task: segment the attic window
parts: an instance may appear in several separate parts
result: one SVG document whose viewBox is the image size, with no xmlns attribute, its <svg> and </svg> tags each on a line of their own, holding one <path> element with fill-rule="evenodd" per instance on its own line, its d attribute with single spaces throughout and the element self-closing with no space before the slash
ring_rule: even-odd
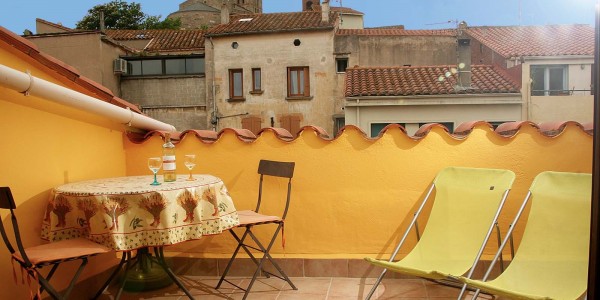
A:
<svg viewBox="0 0 600 300">
<path fill-rule="evenodd" d="M 238 20 L 240 21 L 238 22 L 249 22 L 253 20 L 253 18 L 243 18 Z"/>
<path fill-rule="evenodd" d="M 146 37 L 146 35 L 144 34 L 139 34 L 135 36 L 136 38 L 141 39 L 145 39 Z"/>
</svg>

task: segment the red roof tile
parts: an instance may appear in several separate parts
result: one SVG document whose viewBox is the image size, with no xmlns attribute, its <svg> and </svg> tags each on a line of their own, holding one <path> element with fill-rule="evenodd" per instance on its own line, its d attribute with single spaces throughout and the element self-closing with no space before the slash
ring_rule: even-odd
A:
<svg viewBox="0 0 600 300">
<path fill-rule="evenodd" d="M 496 67 L 487 65 L 472 65 L 472 89 L 456 91 L 458 76 L 454 66 L 427 66 L 405 67 L 363 67 L 347 68 L 346 73 L 346 97 L 361 96 L 398 96 L 421 95 L 459 94 L 499 93 L 518 93 L 519 89 L 517 84 L 502 70 Z"/>
<path fill-rule="evenodd" d="M 149 51 L 155 51 L 159 52 L 164 51 L 195 50 L 203 50 L 204 48 L 205 30 L 196 29 L 176 30 L 162 29 L 164 30 L 106 30 L 106 35 L 110 38 L 116 41 L 139 40 L 150 40 L 149 44 L 142 50 Z"/>
<path fill-rule="evenodd" d="M 331 11 L 332 11 L 344 14 L 350 14 L 363 15 L 365 14 L 361 12 L 348 7 L 338 7 L 332 6 L 330 7 Z"/>
<path fill-rule="evenodd" d="M 471 27 L 467 28 L 466 33 L 506 58 L 525 56 L 547 56 L 570 55 L 593 55 L 594 51 L 594 28 L 588 25 L 547 25 L 543 26 L 507 26 L 493 27 L 489 26 L 479 27 Z"/>
<path fill-rule="evenodd" d="M 35 45 L 26 39 L 13 33 L 0 25 L 0 40 L 6 43 L 38 63 L 52 70 L 69 81 L 73 82 L 84 90 L 86 94 L 101 100 L 123 108 L 129 108 L 133 111 L 142 114 L 141 110 L 136 106 L 120 98 L 114 96 L 111 91 L 102 85 L 81 75 L 78 70 L 67 64 L 49 55 L 39 51 Z"/>
<path fill-rule="evenodd" d="M 321 22 L 321 12 L 307 11 L 306 12 L 284 13 L 256 14 L 233 15 L 229 23 L 217 25 L 209 29 L 207 33 L 208 36 L 217 36 L 262 33 L 268 33 L 307 30 L 325 30 L 334 29 L 336 14 L 331 11 L 328 22 Z"/>
<path fill-rule="evenodd" d="M 358 35 L 365 36 L 363 35 L 376 36 L 456 36 L 456 30 L 452 29 L 425 30 L 406 30 L 401 28 L 395 27 L 390 28 L 377 28 L 355 29 L 338 29 L 335 35 Z"/>
</svg>

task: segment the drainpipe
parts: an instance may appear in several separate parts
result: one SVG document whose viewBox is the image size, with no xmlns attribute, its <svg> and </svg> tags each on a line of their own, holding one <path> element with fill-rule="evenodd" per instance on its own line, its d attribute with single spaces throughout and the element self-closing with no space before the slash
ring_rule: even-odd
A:
<svg viewBox="0 0 600 300">
<path fill-rule="evenodd" d="M 129 109 L 125 109 L 106 102 L 39 78 L 26 73 L 21 72 L 0 64 L 0 85 L 24 94 L 35 96 L 89 112 L 105 117 L 116 122 L 136 128 L 146 130 L 160 130 L 173 132 L 177 130 L 173 125 L 167 124 L 134 112 Z"/>
<path fill-rule="evenodd" d="M 356 99 L 356 126 L 360 128 L 360 107 L 359 105 L 360 99 Z"/>
<path fill-rule="evenodd" d="M 211 89 L 212 91 L 213 110 L 211 118 L 211 123 L 213 126 L 213 131 L 217 131 L 218 121 L 219 120 L 218 115 L 216 101 L 216 95 L 215 78 L 216 74 L 215 65 L 215 61 L 214 56 L 215 58 L 214 46 L 212 37 L 209 37 L 209 41 L 211 45 L 212 57 L 211 59 L 212 63 Z"/>
</svg>

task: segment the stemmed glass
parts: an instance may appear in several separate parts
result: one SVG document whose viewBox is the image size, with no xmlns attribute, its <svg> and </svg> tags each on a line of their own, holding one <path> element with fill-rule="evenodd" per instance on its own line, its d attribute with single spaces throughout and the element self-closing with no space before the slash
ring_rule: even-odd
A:
<svg viewBox="0 0 600 300">
<path fill-rule="evenodd" d="M 153 172 L 154 176 L 154 183 L 153 181 L 150 185 L 158 185 L 162 184 L 158 182 L 157 179 L 157 173 L 160 169 L 162 164 L 162 161 L 160 157 L 152 157 L 148 159 L 148 165 L 149 169 Z"/>
<path fill-rule="evenodd" d="M 196 179 L 192 177 L 192 170 L 195 166 L 196 165 L 195 161 L 196 155 L 190 154 L 186 155 L 185 154 L 185 158 L 184 162 L 185 166 L 189 169 L 190 173 L 189 177 L 188 177 L 187 181 L 191 181 L 196 180 Z"/>
</svg>

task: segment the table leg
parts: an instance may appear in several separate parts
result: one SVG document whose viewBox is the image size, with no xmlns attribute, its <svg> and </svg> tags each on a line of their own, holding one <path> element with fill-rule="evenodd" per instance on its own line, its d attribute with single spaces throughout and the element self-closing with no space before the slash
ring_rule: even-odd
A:
<svg viewBox="0 0 600 300">
<path fill-rule="evenodd" d="M 133 259 L 135 264 L 128 270 L 126 272 L 121 280 L 125 280 L 124 290 L 131 292 L 148 291 L 163 288 L 172 284 L 173 282 L 162 263 L 153 257 L 148 248 L 144 247 L 137 250 L 137 254 Z"/>
</svg>

